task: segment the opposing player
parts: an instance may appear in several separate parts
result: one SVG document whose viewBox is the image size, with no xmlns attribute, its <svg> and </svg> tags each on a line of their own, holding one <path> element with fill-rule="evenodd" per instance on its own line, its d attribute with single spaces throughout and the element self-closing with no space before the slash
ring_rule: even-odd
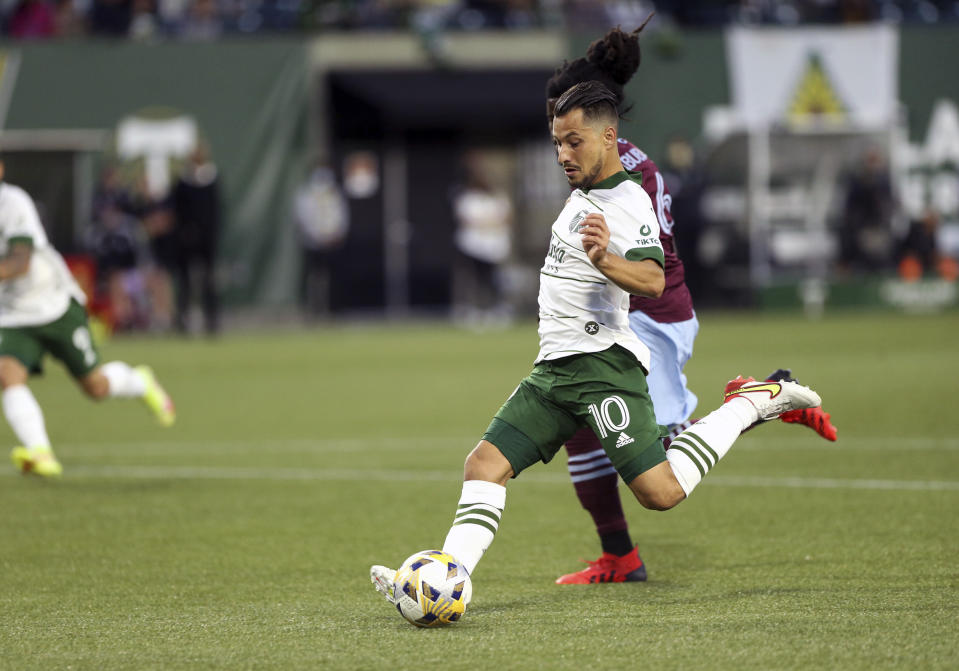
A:
<svg viewBox="0 0 959 671">
<path fill-rule="evenodd" d="M 622 164 L 627 171 L 641 177 L 641 184 L 651 200 L 660 230 L 659 235 L 665 258 L 665 287 L 661 297 L 630 296 L 629 326 L 650 350 L 651 366 L 647 380 L 657 421 L 669 428 L 671 438 L 690 426 L 698 398 L 688 389 L 684 368 L 692 353 L 699 326 L 673 235 L 674 221 L 670 210 L 671 196 L 658 167 L 643 151 L 624 138 L 618 138 L 617 147 Z M 588 429 L 583 429 L 567 441 L 568 467 L 579 501 L 592 517 L 600 539 L 602 555 L 582 570 L 562 576 L 555 581 L 559 584 L 642 581 L 646 579 L 646 568 L 630 536 L 619 495 L 617 474 L 595 435 Z M 630 34 L 616 28 L 591 44 L 585 57 L 564 64 L 556 70 L 546 87 L 548 117 L 552 119 L 552 108 L 561 94 L 575 84 L 591 80 L 600 81 L 616 96 L 619 111 L 624 112 L 624 86 L 638 69 L 641 59 L 639 36 L 645 23 Z M 835 440 L 836 435 L 827 415 L 819 407 L 787 413 L 782 420 L 807 424 L 828 439 Z M 766 379 L 788 378 L 788 371 L 778 371 Z"/>
<path fill-rule="evenodd" d="M 472 573 L 495 536 L 505 506 L 507 482 L 538 461 L 548 462 L 575 432 L 587 426 L 597 435 L 611 463 L 644 508 L 666 511 L 683 501 L 729 450 L 740 433 L 757 422 L 773 419 L 790 410 L 820 405 L 818 394 L 792 381 L 746 382 L 726 396 L 726 403 L 677 436 L 666 450 L 647 389 L 646 377 L 650 364 L 649 351 L 628 324 L 629 295 L 660 297 L 666 284 L 659 224 L 648 196 L 623 168 L 617 149 L 617 97 L 599 82 L 580 83 L 561 95 L 555 106 L 551 131 L 558 158 L 573 192 L 554 223 L 549 248 L 540 274 L 539 309 L 540 348 L 533 369 L 494 416 L 482 439 L 466 459 L 461 497 L 443 548 Z M 392 603 L 393 569 L 374 564 L 369 572 L 375 587 Z"/>
<path fill-rule="evenodd" d="M 42 372 L 43 357 L 47 353 L 60 360 L 88 396 L 97 400 L 109 397 L 141 398 L 162 425 L 169 426 L 175 422 L 175 406 L 147 366 L 132 367 L 119 360 L 101 365 L 88 325 L 84 295 L 72 277 L 62 257 L 49 243 L 32 199 L 22 188 L 2 182 L 4 167 L 0 160 L 0 383 L 3 413 L 21 445 L 13 449 L 11 456 L 15 466 L 22 472 L 48 477 L 60 476 L 63 468 L 56 458 L 46 431 L 43 413 L 27 384 L 30 373 Z"/>
</svg>

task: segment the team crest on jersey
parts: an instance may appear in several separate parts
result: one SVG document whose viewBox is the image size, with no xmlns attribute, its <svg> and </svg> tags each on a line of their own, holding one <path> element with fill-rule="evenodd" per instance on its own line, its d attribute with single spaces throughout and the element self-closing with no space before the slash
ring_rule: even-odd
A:
<svg viewBox="0 0 959 671">
<path fill-rule="evenodd" d="M 579 226 L 589 213 L 589 210 L 581 210 L 575 215 L 570 223 L 569 227 L 569 231 L 572 233 L 578 232 Z"/>
<path fill-rule="evenodd" d="M 594 321 L 588 321 L 585 326 L 585 332 L 590 335 L 596 335 L 599 331 L 599 324 Z"/>
</svg>

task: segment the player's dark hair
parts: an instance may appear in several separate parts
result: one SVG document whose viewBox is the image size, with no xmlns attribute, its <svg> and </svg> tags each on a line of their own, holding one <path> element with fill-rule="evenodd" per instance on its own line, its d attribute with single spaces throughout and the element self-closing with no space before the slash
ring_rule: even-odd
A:
<svg viewBox="0 0 959 671">
<path fill-rule="evenodd" d="M 602 82 L 616 96 L 618 109 L 622 107 L 625 95 L 623 87 L 637 71 L 641 61 L 641 52 L 639 42 L 639 34 L 653 16 L 652 12 L 643 23 L 632 32 L 626 33 L 618 27 L 611 30 L 601 38 L 596 40 L 588 47 L 586 55 L 571 62 L 567 61 L 557 69 L 547 83 L 546 96 L 548 100 L 556 99 L 571 87 L 581 82 L 593 80 Z M 629 109 L 620 109 L 624 113 Z"/>
<path fill-rule="evenodd" d="M 599 119 L 605 122 L 615 123 L 618 117 L 617 108 L 617 100 L 615 94 L 600 81 L 588 81 L 576 84 L 560 96 L 556 103 L 554 110 L 554 117 L 561 117 L 576 109 L 582 109 L 584 121 L 590 122 Z"/>
</svg>

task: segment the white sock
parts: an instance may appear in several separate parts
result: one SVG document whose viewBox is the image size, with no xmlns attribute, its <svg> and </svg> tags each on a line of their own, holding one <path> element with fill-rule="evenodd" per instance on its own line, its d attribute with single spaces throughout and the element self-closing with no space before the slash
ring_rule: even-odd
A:
<svg viewBox="0 0 959 671">
<path fill-rule="evenodd" d="M 505 505 L 506 488 L 495 483 L 477 480 L 470 480 L 463 483 L 462 492 L 453 523 L 444 543 L 442 550 L 456 558 L 471 575 L 475 567 L 493 540 Z"/>
<path fill-rule="evenodd" d="M 757 411 L 751 402 L 743 398 L 735 398 L 707 415 L 689 428 L 673 439 L 666 453 L 667 459 L 677 479 L 687 496 L 728 451 L 741 433 L 759 419 Z"/>
<path fill-rule="evenodd" d="M 109 393 L 110 397 L 131 398 L 142 397 L 146 392 L 146 385 L 141 375 L 136 372 L 132 367 L 121 361 L 113 361 L 105 364 L 101 367 L 101 371 L 107 379 L 109 384 Z"/>
<path fill-rule="evenodd" d="M 46 430 L 42 411 L 33 394 L 27 386 L 22 384 L 9 387 L 2 392 L 2 404 L 4 414 L 11 428 L 21 443 L 28 448 L 41 447 L 50 447 L 50 442 Z"/>
</svg>

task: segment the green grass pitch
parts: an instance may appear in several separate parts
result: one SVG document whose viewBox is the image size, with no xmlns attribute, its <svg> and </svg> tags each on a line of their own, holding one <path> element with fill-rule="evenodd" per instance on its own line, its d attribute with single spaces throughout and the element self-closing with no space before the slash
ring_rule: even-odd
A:
<svg viewBox="0 0 959 671">
<path fill-rule="evenodd" d="M 474 601 L 462 622 L 446 629 L 421 631 L 408 624 L 374 592 L 367 575 L 371 563 L 397 564 L 413 551 L 441 546 L 459 494 L 463 460 L 500 404 L 529 369 L 537 345 L 532 322 L 501 332 L 473 334 L 437 324 L 344 326 L 307 331 L 225 335 L 221 340 L 116 339 L 103 346 L 104 358 L 151 363 L 178 402 L 178 424 L 161 430 L 134 400 L 91 404 L 54 364 L 33 386 L 66 473 L 59 483 L 18 476 L 8 462 L 0 473 L 0 669 L 621 669 L 956 669 L 959 657 L 959 316 L 841 315 L 823 319 L 706 313 L 688 374 L 703 413 L 718 404 L 724 382 L 739 373 L 759 376 L 785 365 L 820 392 L 839 429 L 840 442 L 829 444 L 804 427 L 771 423 L 745 435 L 689 499 L 669 512 L 648 512 L 623 495 L 630 526 L 651 575 L 647 584 L 558 587 L 552 581 L 600 552 L 591 521 L 578 505 L 561 457 L 527 471 L 510 485 L 499 535 L 474 575 Z M 15 445 L 11 431 L 0 421 L 0 444 Z"/>
</svg>

